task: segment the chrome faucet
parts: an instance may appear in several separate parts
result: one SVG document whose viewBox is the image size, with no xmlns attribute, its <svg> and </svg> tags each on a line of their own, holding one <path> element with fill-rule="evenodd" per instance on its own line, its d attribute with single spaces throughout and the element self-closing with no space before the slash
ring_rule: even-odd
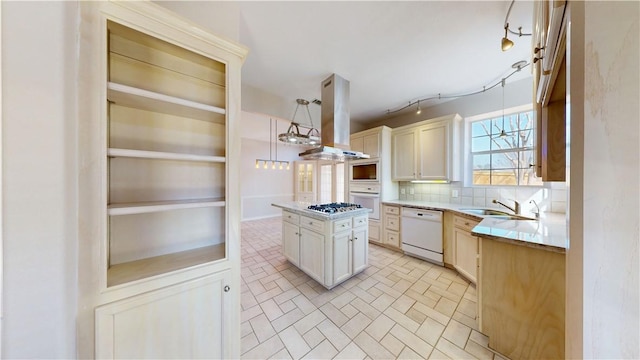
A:
<svg viewBox="0 0 640 360">
<path fill-rule="evenodd" d="M 531 199 L 529 203 L 533 203 L 536 207 L 537 210 L 536 211 L 534 214 L 536 219 L 538 219 L 540 215 L 540 210 L 538 205 L 535 200 Z"/>
<path fill-rule="evenodd" d="M 501 202 L 494 199 L 492 202 L 495 204 L 499 204 L 512 211 L 516 214 L 520 214 L 520 203 L 514 200 L 514 208 L 511 207 Z"/>
</svg>

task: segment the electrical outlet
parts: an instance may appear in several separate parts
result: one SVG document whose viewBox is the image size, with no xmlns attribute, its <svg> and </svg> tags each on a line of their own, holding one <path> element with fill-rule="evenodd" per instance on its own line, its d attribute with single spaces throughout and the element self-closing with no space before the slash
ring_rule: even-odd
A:
<svg viewBox="0 0 640 360">
<path fill-rule="evenodd" d="M 459 194 L 458 190 L 452 190 L 451 196 L 452 198 L 456 198 L 460 195 Z"/>
<path fill-rule="evenodd" d="M 405 188 L 401 188 L 400 190 L 400 194 L 403 195 L 407 194 L 406 193 L 406 192 Z"/>
<path fill-rule="evenodd" d="M 409 191 L 410 195 L 414 195 L 414 189 L 413 188 L 409 188 Z"/>
</svg>

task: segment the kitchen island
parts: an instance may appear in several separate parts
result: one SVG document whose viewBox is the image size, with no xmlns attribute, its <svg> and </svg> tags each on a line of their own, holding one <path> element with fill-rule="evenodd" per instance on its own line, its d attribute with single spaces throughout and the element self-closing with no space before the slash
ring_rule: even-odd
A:
<svg viewBox="0 0 640 360">
<path fill-rule="evenodd" d="M 372 209 L 359 208 L 331 213 L 326 213 L 309 209 L 309 203 L 301 202 L 272 203 L 272 206 L 281 208 L 283 221 L 282 238 L 283 254 L 289 261 L 328 289 L 330 289 L 363 271 L 368 266 L 368 214 Z"/>
</svg>

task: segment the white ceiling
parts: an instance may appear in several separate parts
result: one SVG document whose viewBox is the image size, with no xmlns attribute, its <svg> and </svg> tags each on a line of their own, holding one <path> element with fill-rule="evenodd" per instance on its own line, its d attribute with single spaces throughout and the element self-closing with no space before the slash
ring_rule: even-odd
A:
<svg viewBox="0 0 640 360">
<path fill-rule="evenodd" d="M 249 48 L 250 53 L 242 69 L 243 83 L 291 100 L 292 112 L 297 98 L 320 99 L 320 82 L 335 72 L 351 82 L 351 119 L 359 122 L 376 120 L 385 117 L 387 110 L 394 110 L 416 100 L 431 96 L 457 94 L 481 90 L 483 86 L 495 83 L 512 71 L 511 64 L 521 60 L 530 60 L 531 37 L 508 36 L 516 43 L 511 50 L 502 53 L 499 42 L 504 35 L 503 25 L 510 1 L 367 1 L 345 2 L 338 1 L 316 2 L 305 1 L 289 2 L 260 1 L 256 2 L 240 2 L 240 42 Z M 531 32 L 533 2 L 518 1 L 514 4 L 509 20 L 511 29 L 516 30 L 520 25 L 525 33 Z M 532 76 L 528 68 L 513 76 L 510 81 Z"/>
</svg>

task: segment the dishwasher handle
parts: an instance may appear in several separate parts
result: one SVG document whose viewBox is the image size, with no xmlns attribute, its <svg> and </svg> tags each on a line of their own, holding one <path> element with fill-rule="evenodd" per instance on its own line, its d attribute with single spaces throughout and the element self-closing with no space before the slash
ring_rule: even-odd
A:
<svg viewBox="0 0 640 360">
<path fill-rule="evenodd" d="M 442 221 L 442 211 L 437 211 L 420 209 L 410 208 L 402 208 L 402 212 L 401 216 L 404 217 L 414 218 L 418 219 L 436 221 Z"/>
</svg>

